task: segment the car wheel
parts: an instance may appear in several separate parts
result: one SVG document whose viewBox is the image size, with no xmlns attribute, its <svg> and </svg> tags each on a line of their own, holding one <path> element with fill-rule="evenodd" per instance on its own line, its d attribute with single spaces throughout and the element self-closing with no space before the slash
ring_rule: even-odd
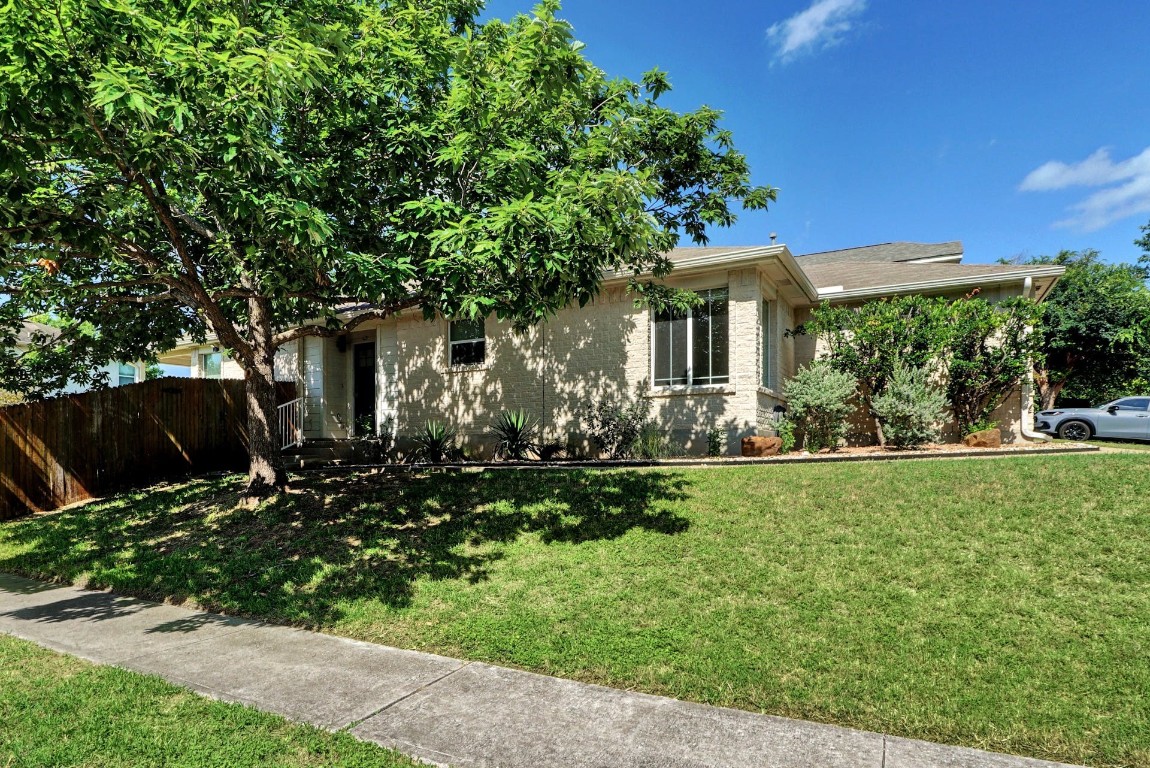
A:
<svg viewBox="0 0 1150 768">
<path fill-rule="evenodd" d="M 1070 420 L 1060 424 L 1057 430 L 1059 437 L 1066 440 L 1079 441 L 1084 441 L 1090 439 L 1092 432 L 1090 425 L 1086 422 L 1078 420 Z"/>
</svg>

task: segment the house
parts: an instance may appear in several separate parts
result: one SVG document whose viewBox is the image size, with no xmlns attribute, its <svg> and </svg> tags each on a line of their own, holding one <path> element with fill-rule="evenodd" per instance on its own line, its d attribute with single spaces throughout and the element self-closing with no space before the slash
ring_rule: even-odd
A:
<svg viewBox="0 0 1150 768">
<path fill-rule="evenodd" d="M 707 432 L 716 426 L 725 433 L 727 452 L 738 452 L 739 438 L 767 430 L 783 401 L 782 384 L 817 354 L 814 339 L 789 335 L 821 302 L 848 303 L 907 293 L 961 297 L 977 287 L 983 297 L 1045 296 L 1063 270 L 1055 266 L 963 265 L 961 242 L 937 244 L 893 243 L 794 257 L 785 245 L 679 248 L 669 255 L 676 266 L 667 284 L 697 291 L 704 301 L 688 318 L 676 318 L 633 305 L 625 274 L 606 275 L 600 298 L 584 307 L 569 307 L 552 319 L 520 335 L 495 318 L 477 321 L 425 320 L 418 310 L 363 325 L 337 338 L 307 337 L 281 349 L 276 360 L 276 379 L 296 382 L 304 402 L 304 435 L 308 438 L 345 438 L 390 424 L 400 438 L 417 434 L 427 419 L 440 419 L 455 426 L 466 443 L 478 448 L 490 440 L 486 433 L 492 420 L 503 410 L 522 408 L 539 418 L 544 441 L 579 442 L 579 411 L 605 397 L 640 397 L 651 401 L 653 419 L 688 453 L 705 452 Z M 211 341 L 205 345 L 185 344 L 160 357 L 161 362 L 191 366 L 193 377 L 241 377 L 239 366 Z M 1010 437 L 1021 438 L 1032 423 L 1026 392 L 1019 392 L 999 415 Z"/>
<path fill-rule="evenodd" d="M 146 365 L 142 362 L 121 362 L 111 361 L 100 367 L 97 372 L 102 373 L 110 386 L 114 387 L 141 382 L 146 379 Z M 14 347 L 17 353 L 27 352 L 41 337 L 54 338 L 59 334 L 59 330 L 46 324 L 33 321 L 24 321 L 21 328 L 17 332 Z M 72 394 L 85 391 L 91 387 L 70 381 L 67 386 L 55 394 Z"/>
</svg>

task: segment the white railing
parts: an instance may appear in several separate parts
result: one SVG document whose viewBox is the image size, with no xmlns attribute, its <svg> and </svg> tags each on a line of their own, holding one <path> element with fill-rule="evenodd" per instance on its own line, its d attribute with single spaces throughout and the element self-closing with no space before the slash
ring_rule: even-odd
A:
<svg viewBox="0 0 1150 768">
<path fill-rule="evenodd" d="M 303 432 L 303 405 L 304 399 L 300 397 L 278 406 L 278 421 L 281 450 L 303 444 L 304 439 Z"/>
</svg>

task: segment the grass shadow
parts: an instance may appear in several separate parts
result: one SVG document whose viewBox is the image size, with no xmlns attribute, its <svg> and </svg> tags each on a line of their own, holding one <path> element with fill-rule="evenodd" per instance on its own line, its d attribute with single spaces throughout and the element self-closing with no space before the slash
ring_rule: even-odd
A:
<svg viewBox="0 0 1150 768">
<path fill-rule="evenodd" d="M 684 495 L 685 478 L 676 473 L 624 470 L 552 472 L 544 481 L 535 471 L 421 475 L 417 476 L 365 475 L 311 476 L 296 483 L 294 491 L 253 510 L 238 506 L 241 482 L 234 478 L 197 480 L 186 484 L 163 486 L 70 511 L 0 523 L 0 554 L 0 570 L 72 581 L 83 576 L 89 585 L 177 603 L 188 601 L 206 609 L 314 627 L 337 621 L 347 604 L 368 598 L 397 609 L 407 606 L 420 579 L 483 581 L 506 545 L 525 535 L 537 535 L 544 543 L 575 545 L 622 536 L 636 529 L 671 535 L 687 531 L 688 521 L 670 510 Z"/>
</svg>

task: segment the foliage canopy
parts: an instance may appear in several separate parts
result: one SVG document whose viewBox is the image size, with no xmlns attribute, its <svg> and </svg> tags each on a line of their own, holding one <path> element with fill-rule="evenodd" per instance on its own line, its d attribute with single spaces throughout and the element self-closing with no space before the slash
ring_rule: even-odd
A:
<svg viewBox="0 0 1150 768">
<path fill-rule="evenodd" d="M 61 320 L 60 348 L 80 371 L 97 361 L 150 358 L 185 336 L 200 340 L 213 333 L 245 370 L 252 407 L 253 486 L 282 483 L 282 472 L 269 450 L 274 414 L 272 361 L 276 348 L 307 335 L 331 336 L 408 308 L 455 317 L 496 315 L 521 328 L 595 296 L 606 271 L 629 275 L 637 298 L 688 305 L 693 297 L 657 286 L 672 266 L 663 255 L 682 235 L 704 243 L 708 227 L 732 224 L 736 207 L 765 208 L 776 190 L 751 185 L 747 162 L 711 107 L 680 115 L 658 101 L 671 85 L 665 73 L 653 69 L 638 83 L 610 77 L 586 59 L 554 0 L 508 22 L 479 22 L 480 0 L 62 0 L 25 0 L 0 9 L 0 233 L 0 328 L 10 332 L 28 315 L 49 311 Z M 24 360 L 9 356 L 0 367 L 1 385 Z M 85 319 L 95 324 L 94 335 L 79 332 Z"/>
</svg>

